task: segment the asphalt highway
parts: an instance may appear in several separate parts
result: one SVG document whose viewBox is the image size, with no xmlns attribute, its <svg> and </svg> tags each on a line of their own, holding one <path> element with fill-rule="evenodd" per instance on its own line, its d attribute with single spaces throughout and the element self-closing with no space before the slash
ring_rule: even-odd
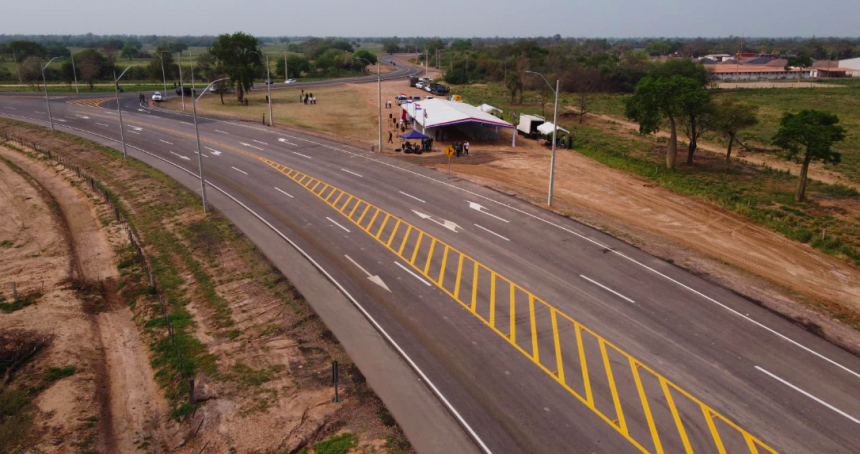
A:
<svg viewBox="0 0 860 454">
<path fill-rule="evenodd" d="M 308 135 L 247 123 L 199 117 L 204 169 L 210 192 L 228 196 L 212 200 L 215 207 L 234 219 L 254 218 L 293 242 L 258 244 L 264 250 L 294 247 L 303 251 L 374 325 L 385 332 L 398 354 L 408 362 L 475 445 L 461 450 L 500 453 L 642 452 L 749 453 L 860 453 L 860 359 L 726 289 L 653 257 L 617 239 L 524 202 L 437 171 L 410 165 L 390 157 Z M 182 182 L 199 193 L 199 183 L 187 176 L 199 174 L 194 128 L 189 115 L 141 106 L 131 96 L 121 99 L 129 156 L 188 171 Z M 50 103 L 57 129 L 116 147 L 120 136 L 115 102 L 91 97 L 56 96 Z M 0 95 L 0 115 L 46 126 L 44 98 Z"/>
</svg>

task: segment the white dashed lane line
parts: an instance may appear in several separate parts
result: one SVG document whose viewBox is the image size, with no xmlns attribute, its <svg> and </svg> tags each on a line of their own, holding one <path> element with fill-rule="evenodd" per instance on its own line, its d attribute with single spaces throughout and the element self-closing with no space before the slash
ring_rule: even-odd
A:
<svg viewBox="0 0 860 454">
<path fill-rule="evenodd" d="M 477 224 L 472 224 L 475 226 L 481 229 L 498 237 L 506 241 L 510 241 L 511 240 L 503 236 L 484 227 Z"/>
<path fill-rule="evenodd" d="M 409 194 L 402 191 L 399 191 L 399 193 L 413 199 L 418 201 L 422 203 L 426 203 L 425 201 L 419 198 Z"/>
<path fill-rule="evenodd" d="M 158 139 L 162 142 L 169 145 L 173 145 L 173 143 L 163 140 L 164 139 Z"/>
<path fill-rule="evenodd" d="M 235 167 L 230 166 L 232 167 L 231 168 L 245 175 L 248 175 L 248 173 L 242 170 Z"/>
<path fill-rule="evenodd" d="M 274 189 L 291 198 L 295 198 L 292 195 L 284 191 L 277 187 L 274 187 Z"/>
<path fill-rule="evenodd" d="M 335 225 L 339 227 L 348 233 L 350 233 L 350 230 L 338 223 L 329 217 L 326 217 L 326 219 L 333 223 Z"/>
<path fill-rule="evenodd" d="M 341 170 L 347 173 L 354 175 L 358 177 L 363 178 L 362 175 L 359 174 L 349 170 L 342 168 L 341 169 Z"/>
<path fill-rule="evenodd" d="M 294 154 L 304 157 L 308 159 L 312 159 L 311 157 L 297 152 L 293 152 Z"/>
<path fill-rule="evenodd" d="M 251 140 L 253 141 L 260 144 L 264 145 L 268 145 L 269 144 L 264 142 L 254 139 Z"/>
<path fill-rule="evenodd" d="M 230 133 L 220 130 L 218 130 L 216 129 L 215 131 L 220 133 L 230 135 Z"/>
</svg>

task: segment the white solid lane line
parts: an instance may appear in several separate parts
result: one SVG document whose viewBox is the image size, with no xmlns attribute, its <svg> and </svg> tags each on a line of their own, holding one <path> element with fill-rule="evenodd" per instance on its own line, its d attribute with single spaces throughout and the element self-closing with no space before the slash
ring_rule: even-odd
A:
<svg viewBox="0 0 860 454">
<path fill-rule="evenodd" d="M 406 196 L 418 201 L 422 203 L 426 203 L 425 201 L 412 195 L 406 193 L 402 191 L 399 191 L 399 193 Z"/>
<path fill-rule="evenodd" d="M 4 106 L 5 109 L 13 110 L 17 110 L 17 109 L 12 107 Z"/>
<path fill-rule="evenodd" d="M 134 134 L 140 135 L 140 133 L 135 131 L 126 131 L 126 132 Z"/>
<path fill-rule="evenodd" d="M 431 284 L 409 269 L 397 261 L 394 261 L 395 264 L 408 273 L 423 283 L 427 286 L 431 286 Z"/>
<path fill-rule="evenodd" d="M 349 173 L 356 176 L 364 178 L 359 174 L 343 168 L 340 169 L 343 171 Z"/>
<path fill-rule="evenodd" d="M 787 386 L 813 400 L 839 414 L 857 424 L 860 424 L 860 420 L 853 417 L 831 405 L 818 398 L 794 385 L 770 372 L 758 366 L 755 366 L 756 369 L 764 373 Z"/>
<path fill-rule="evenodd" d="M 221 154 L 222 152 L 211 148 L 209 147 L 203 147 L 210 151 L 213 155 L 217 156 Z"/>
<path fill-rule="evenodd" d="M 311 157 L 297 152 L 293 152 L 294 154 L 304 157 L 308 159 L 312 159 Z"/>
<path fill-rule="evenodd" d="M 259 143 L 263 145 L 267 145 L 269 144 L 255 139 L 252 139 L 252 141 Z"/>
<path fill-rule="evenodd" d="M 230 133 L 220 130 L 218 130 L 216 129 L 215 131 L 220 133 L 230 135 Z"/>
<path fill-rule="evenodd" d="M 173 145 L 173 143 L 163 140 L 164 139 L 158 139 L 162 142 L 169 145 Z"/>
<path fill-rule="evenodd" d="M 503 236 L 484 227 L 477 224 L 472 224 L 479 228 L 494 235 L 507 241 L 509 241 L 511 240 Z"/>
<path fill-rule="evenodd" d="M 242 170 L 235 167 L 231 166 L 231 168 L 239 172 L 245 174 L 243 175 L 248 175 L 248 173 Z"/>
<path fill-rule="evenodd" d="M 326 217 L 326 219 L 327 219 L 335 225 L 339 227 L 348 233 L 350 233 L 350 230 L 338 223 L 329 217 Z"/>
<path fill-rule="evenodd" d="M 274 189 L 291 198 L 295 198 L 292 195 L 284 191 L 277 187 L 274 187 Z"/>
<path fill-rule="evenodd" d="M 102 123 L 95 123 L 98 125 L 102 126 L 109 127 L 109 125 Z"/>
<path fill-rule="evenodd" d="M 635 304 L 635 301 L 614 290 L 613 290 L 598 282 L 584 275 L 580 275 L 580 277 L 602 288 L 631 303 Z"/>
</svg>

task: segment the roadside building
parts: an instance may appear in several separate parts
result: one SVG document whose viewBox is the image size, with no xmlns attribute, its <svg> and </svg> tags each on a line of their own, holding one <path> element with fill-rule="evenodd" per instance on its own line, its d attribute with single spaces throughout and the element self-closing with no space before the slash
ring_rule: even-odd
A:
<svg viewBox="0 0 860 454">
<path fill-rule="evenodd" d="M 812 78 L 816 73 L 815 68 L 791 68 L 787 70 L 783 67 L 764 65 L 721 64 L 720 64 L 707 67 L 712 71 L 714 79 L 721 81 L 736 80 L 795 80 Z"/>
<path fill-rule="evenodd" d="M 413 127 L 425 135 L 439 139 L 437 132 L 447 137 L 463 137 L 475 141 L 494 141 L 500 139 L 500 129 L 514 129 L 514 125 L 476 107 L 465 103 L 433 98 L 415 102 L 406 103 L 401 105 L 401 118 L 408 121 L 412 121 Z M 515 146 L 517 134 L 513 133 L 512 146 Z"/>
<path fill-rule="evenodd" d="M 846 74 L 847 76 L 856 77 L 860 77 L 860 61 L 860 57 L 856 58 L 848 59 L 838 61 L 837 68 L 843 68 L 847 69 Z"/>
</svg>

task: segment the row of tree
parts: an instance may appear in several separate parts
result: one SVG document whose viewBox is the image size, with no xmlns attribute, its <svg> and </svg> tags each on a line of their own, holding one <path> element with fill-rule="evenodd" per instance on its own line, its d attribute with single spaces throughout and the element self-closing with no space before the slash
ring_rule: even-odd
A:
<svg viewBox="0 0 860 454">
<path fill-rule="evenodd" d="M 728 172 L 733 144 L 737 142 L 738 132 L 758 124 L 757 107 L 726 99 L 716 103 L 706 88 L 709 78 L 707 69 L 689 59 L 671 59 L 666 63 L 656 66 L 637 84 L 634 94 L 625 100 L 625 115 L 639 124 L 641 133 L 652 134 L 665 127 L 669 129 L 669 139 L 666 156 L 667 169 L 675 168 L 678 149 L 678 130 L 682 130 L 688 141 L 687 164 L 692 164 L 698 141 L 705 132 L 714 131 L 727 138 L 726 168 Z M 785 113 L 772 143 L 785 152 L 785 157 L 801 164 L 800 178 L 795 197 L 797 201 L 805 201 L 809 164 L 814 161 L 838 165 L 842 154 L 832 149 L 833 144 L 845 138 L 845 129 L 838 125 L 839 121 L 837 116 L 828 112 L 816 110 L 804 110 L 798 113 Z"/>
</svg>

